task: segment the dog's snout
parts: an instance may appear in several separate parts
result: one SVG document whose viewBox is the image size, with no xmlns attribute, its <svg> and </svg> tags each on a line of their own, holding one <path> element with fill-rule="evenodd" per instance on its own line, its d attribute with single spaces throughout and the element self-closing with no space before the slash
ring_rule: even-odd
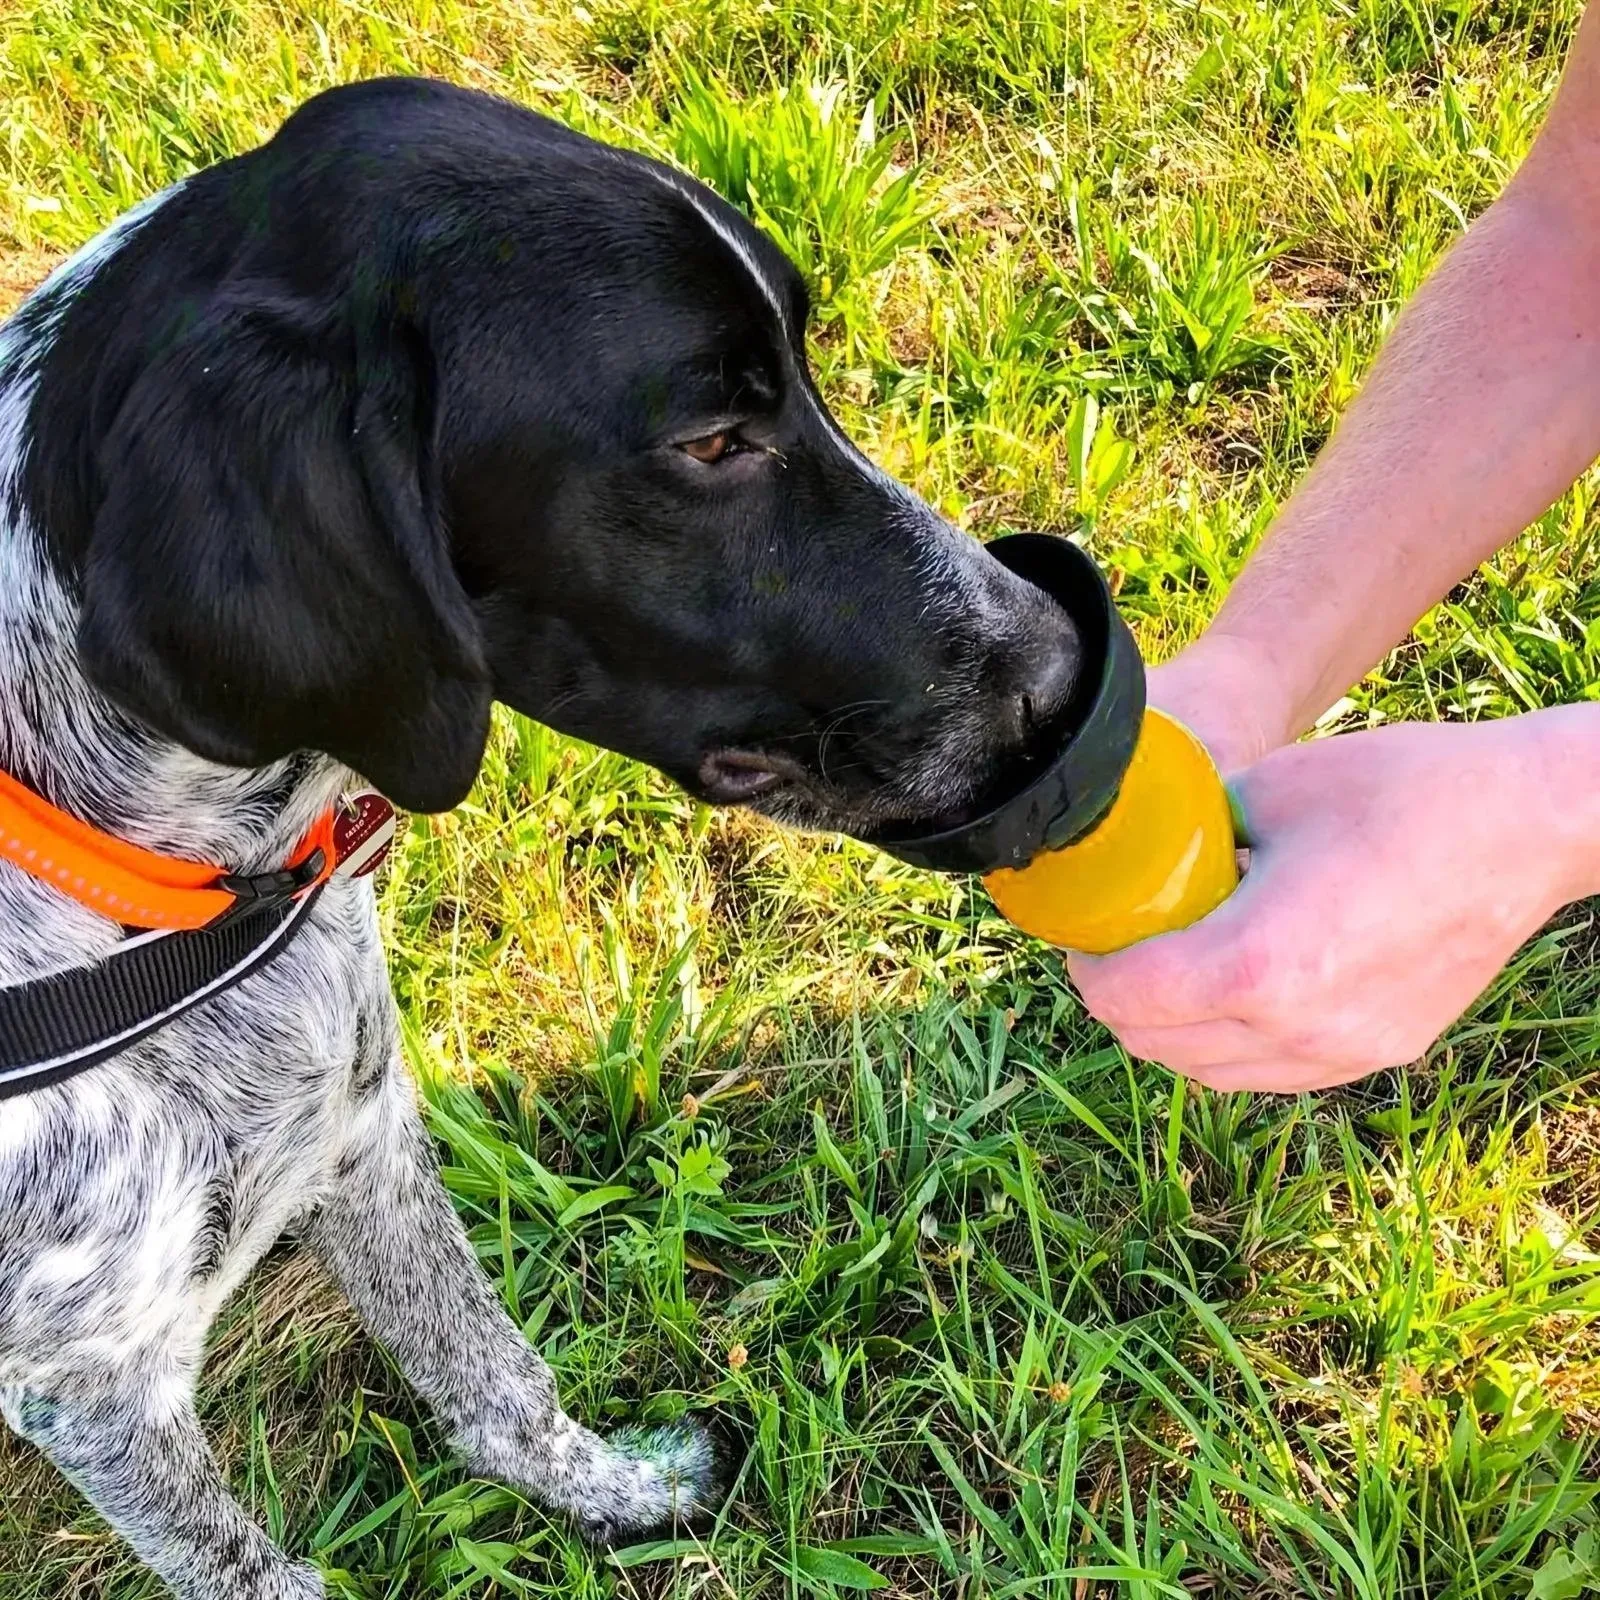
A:
<svg viewBox="0 0 1600 1600">
<path fill-rule="evenodd" d="M 1072 646 L 1071 637 L 1063 628 L 1029 653 L 1014 694 L 1011 714 L 1020 740 L 1030 741 L 1054 725 L 1066 708 L 1077 677 L 1078 653 Z"/>
<path fill-rule="evenodd" d="M 1076 684 L 1080 666 L 1078 635 L 1064 612 L 1051 602 L 1028 607 L 1023 619 L 991 659 L 989 689 L 997 751 L 1034 753 L 1040 744 L 1058 733 Z"/>
</svg>

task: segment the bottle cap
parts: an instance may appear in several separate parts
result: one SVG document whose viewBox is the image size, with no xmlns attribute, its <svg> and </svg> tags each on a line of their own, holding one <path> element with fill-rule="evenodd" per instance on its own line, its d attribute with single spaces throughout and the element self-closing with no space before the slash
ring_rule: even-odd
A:
<svg viewBox="0 0 1600 1600">
<path fill-rule="evenodd" d="M 1114 801 L 1133 754 L 1145 710 L 1145 673 L 1135 640 L 1117 610 L 1102 572 L 1088 554 L 1065 538 L 1041 534 L 1017 534 L 989 542 L 986 551 L 1020 577 L 1046 591 L 1066 613 L 1079 632 L 1082 670 L 1063 724 L 1070 731 L 1054 754 L 1034 769 L 1011 796 L 958 825 L 924 835 L 880 835 L 868 842 L 916 866 L 949 872 L 987 874 L 1001 868 L 1021 869 L 1041 851 L 1066 846 L 1093 829 Z"/>
</svg>

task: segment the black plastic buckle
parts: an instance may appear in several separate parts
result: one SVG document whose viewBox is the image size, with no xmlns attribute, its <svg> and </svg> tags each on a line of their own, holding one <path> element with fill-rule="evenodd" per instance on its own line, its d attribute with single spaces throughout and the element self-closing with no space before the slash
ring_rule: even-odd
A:
<svg viewBox="0 0 1600 1600">
<path fill-rule="evenodd" d="M 224 874 L 217 879 L 216 887 L 234 896 L 234 903 L 208 924 L 211 929 L 226 926 L 241 916 L 287 902 L 316 882 L 323 872 L 325 857 L 322 848 L 317 848 L 300 864 L 292 868 L 257 874 Z"/>
</svg>

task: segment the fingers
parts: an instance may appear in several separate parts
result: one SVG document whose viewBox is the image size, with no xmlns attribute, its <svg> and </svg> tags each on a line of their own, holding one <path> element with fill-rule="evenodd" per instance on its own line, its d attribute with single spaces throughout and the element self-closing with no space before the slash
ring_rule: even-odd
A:
<svg viewBox="0 0 1600 1600">
<path fill-rule="evenodd" d="M 1361 1063 L 1295 1056 L 1285 1051 L 1284 1043 L 1236 1019 L 1221 1019 L 1166 1028 L 1129 1028 L 1118 1033 L 1119 1041 L 1133 1056 L 1156 1063 L 1217 1091 L 1292 1094 L 1336 1087 L 1383 1069 L 1384 1063 L 1373 1061 Z"/>
<path fill-rule="evenodd" d="M 1247 924 L 1251 886 L 1248 878 L 1228 901 L 1193 928 L 1152 938 L 1110 956 L 1067 955 L 1068 973 L 1091 1014 L 1117 1032 L 1125 1028 L 1164 1028 L 1249 1015 L 1249 1000 L 1259 986 L 1267 954 L 1260 940 L 1248 936 Z"/>
<path fill-rule="evenodd" d="M 1347 1063 L 1307 1061 L 1278 1057 L 1255 1062 L 1240 1062 L 1201 1067 L 1183 1074 L 1218 1092 L 1251 1092 L 1275 1094 L 1297 1094 L 1342 1086 L 1385 1069 L 1378 1063 L 1355 1065 Z"/>
<path fill-rule="evenodd" d="M 1157 1062 L 1176 1072 L 1191 1075 L 1202 1069 L 1268 1061 L 1283 1054 L 1282 1046 L 1262 1037 L 1257 1031 L 1241 1020 L 1228 1018 L 1168 1027 L 1135 1027 L 1118 1030 L 1118 1038 L 1126 1050 L 1142 1059 Z"/>
<path fill-rule="evenodd" d="M 1352 1065 L 1346 1062 L 1301 1058 L 1286 1054 L 1282 1043 L 1235 1019 L 1219 1019 L 1200 1023 L 1163 1028 L 1131 1028 L 1118 1033 L 1119 1041 L 1133 1056 L 1156 1063 L 1218 1091 L 1293 1094 L 1343 1085 L 1376 1070 L 1377 1064 Z"/>
</svg>

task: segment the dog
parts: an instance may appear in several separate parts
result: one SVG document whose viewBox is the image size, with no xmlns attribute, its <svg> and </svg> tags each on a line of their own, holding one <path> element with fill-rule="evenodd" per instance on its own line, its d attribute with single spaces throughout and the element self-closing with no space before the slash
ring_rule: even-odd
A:
<svg viewBox="0 0 1600 1600">
<path fill-rule="evenodd" d="M 248 874 L 275 870 L 356 775 L 406 810 L 441 812 L 464 798 L 480 764 L 494 702 L 656 766 L 704 802 L 751 806 L 784 824 L 865 836 L 906 821 L 960 817 L 1028 758 L 1077 676 L 1075 635 L 1063 612 L 866 460 L 830 417 L 805 364 L 805 286 L 784 254 L 716 195 L 662 164 L 600 144 L 504 100 L 427 80 L 384 78 L 309 99 L 263 147 L 193 175 L 130 211 L 51 276 L 0 330 L 0 772 L 85 825 L 151 852 Z M 693 1427 L 594 1435 L 562 1412 L 550 1373 L 491 1292 L 442 1184 L 402 1057 L 369 878 L 327 882 L 294 942 L 261 970 L 85 1072 L 0 1102 L 0 1407 L 182 1600 L 307 1600 L 324 1592 L 318 1573 L 277 1549 L 228 1493 L 191 1398 L 209 1324 L 255 1263 L 285 1233 L 314 1250 L 477 1473 L 513 1484 L 603 1539 L 693 1517 L 714 1503 L 714 1453 Z M 129 936 L 117 922 L 0 860 L 0 988 L 107 959 Z"/>
</svg>

